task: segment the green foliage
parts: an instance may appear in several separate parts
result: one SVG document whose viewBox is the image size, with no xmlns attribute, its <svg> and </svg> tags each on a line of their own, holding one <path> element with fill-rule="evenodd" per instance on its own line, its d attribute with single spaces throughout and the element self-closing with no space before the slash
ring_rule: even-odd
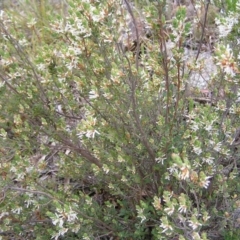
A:
<svg viewBox="0 0 240 240">
<path fill-rule="evenodd" d="M 236 0 L 226 0 L 226 6 L 228 11 L 232 11 L 236 12 L 237 8 L 238 1 Z"/>
<path fill-rule="evenodd" d="M 224 240 L 237 240 L 239 237 L 239 231 L 235 231 L 233 232 L 227 232 L 224 236 Z"/>
<path fill-rule="evenodd" d="M 126 27 L 126 17 L 119 1 L 78 1 L 74 0 L 56 10 L 48 1 L 32 2 L 23 2 L 18 13 L 10 10 L 0 14 L 0 53 L 1 57 L 0 74 L 1 83 L 0 92 L 0 195 L 0 235 L 7 234 L 26 239 L 130 239 L 210 239 L 213 226 L 227 239 L 233 239 L 237 230 L 234 220 L 238 219 L 239 199 L 239 147 L 236 133 L 239 126 L 239 73 L 236 57 L 229 45 L 216 45 L 214 54 L 218 70 L 209 80 L 209 89 L 213 91 L 211 100 L 196 97 L 202 89 L 195 89 L 189 95 L 191 71 L 201 71 L 202 66 L 196 61 L 185 70 L 185 50 L 183 46 L 192 30 L 191 22 L 186 22 L 186 6 L 179 7 L 170 24 L 166 23 L 164 14 L 160 8 L 166 1 L 135 1 L 135 7 L 143 10 L 139 16 L 144 16 L 153 33 L 151 39 L 138 39 L 143 53 L 139 58 L 130 52 L 122 53 L 117 46 L 121 27 Z M 137 11 L 132 11 L 132 21 L 136 20 Z"/>
</svg>

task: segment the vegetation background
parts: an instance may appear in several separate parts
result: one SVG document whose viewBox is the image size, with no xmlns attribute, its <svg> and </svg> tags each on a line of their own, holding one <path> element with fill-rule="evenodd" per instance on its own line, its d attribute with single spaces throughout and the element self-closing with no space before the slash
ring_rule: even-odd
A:
<svg viewBox="0 0 240 240">
<path fill-rule="evenodd" d="M 42 0 L 34 1 L 21 0 L 17 1 L 1 1 L 0 24 L 0 239 L 92 239 L 97 240 L 128 239 L 170 239 L 174 240 L 221 239 L 239 239 L 240 215 L 239 177 L 240 153 L 239 31 L 240 2 L 236 0 L 195 1 L 113 0 L 70 0 L 66 1 Z M 206 57 L 212 61 L 206 64 Z"/>
</svg>

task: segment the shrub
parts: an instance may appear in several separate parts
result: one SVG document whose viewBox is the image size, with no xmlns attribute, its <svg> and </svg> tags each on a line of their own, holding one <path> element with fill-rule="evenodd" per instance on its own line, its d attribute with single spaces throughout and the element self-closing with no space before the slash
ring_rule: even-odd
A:
<svg viewBox="0 0 240 240">
<path fill-rule="evenodd" d="M 134 23 L 136 14 L 134 6 L 125 1 L 128 7 L 123 10 L 120 6 L 120 1 L 84 1 L 68 1 L 68 13 L 56 12 L 45 0 L 32 6 L 37 10 L 32 14 L 27 11 L 12 15 L 10 11 L 1 12 L 0 29 L 3 37 L 0 41 L 1 69 L 1 110 L 0 114 L 1 136 L 1 211 L 0 220 L 2 235 L 20 236 L 24 239 L 173 239 L 213 239 L 214 234 L 227 237 L 236 235 L 239 204 L 239 134 L 239 80 L 238 60 L 228 42 L 227 36 L 221 38 L 215 46 L 214 56 L 218 70 L 208 81 L 208 97 L 201 100 L 196 95 L 201 89 L 192 90 L 190 76 L 192 71 L 201 71 L 202 65 L 197 61 L 200 50 L 196 52 L 196 61 L 185 68 L 184 43 L 191 34 L 191 22 L 186 22 L 186 7 L 180 5 L 170 23 L 165 21 L 165 1 L 144 1 L 139 4 L 135 1 L 136 8 L 151 28 L 151 38 L 141 43 L 137 40 L 135 53 L 118 51 L 119 29 L 125 26 L 126 17 L 123 13 L 127 11 Z M 202 37 L 199 48 L 204 44 Z M 137 54 L 144 48 L 143 54 Z"/>
</svg>

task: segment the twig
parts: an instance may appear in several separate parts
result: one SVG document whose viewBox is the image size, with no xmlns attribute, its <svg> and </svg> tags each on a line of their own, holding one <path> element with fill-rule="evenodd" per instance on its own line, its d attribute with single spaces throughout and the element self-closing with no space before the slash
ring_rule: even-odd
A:
<svg viewBox="0 0 240 240">
<path fill-rule="evenodd" d="M 102 168 L 103 164 L 101 163 L 99 159 L 98 159 L 89 152 L 88 150 L 75 146 L 75 144 L 68 140 L 67 140 L 68 138 L 60 133 L 56 133 L 56 140 L 57 140 L 62 143 L 63 143 L 67 146 L 72 149 L 90 162 L 96 165 L 100 168 Z"/>
<path fill-rule="evenodd" d="M 43 195 L 51 199 L 54 199 L 54 197 L 47 193 L 41 191 L 31 190 L 23 188 L 15 187 L 8 187 L 8 189 L 21 192 L 26 192 L 30 193 Z"/>
<path fill-rule="evenodd" d="M 163 16 L 162 10 L 163 8 L 161 4 L 160 3 L 158 7 L 159 11 L 158 13 L 159 15 L 159 26 L 160 24 L 159 31 L 159 38 L 160 52 L 162 56 L 162 61 L 164 72 L 165 82 L 165 86 L 167 94 L 167 103 L 166 110 L 165 123 L 168 124 L 169 117 L 169 113 L 170 97 L 171 97 L 170 94 L 169 77 L 168 60 L 167 61 L 168 56 L 166 43 L 165 38 L 166 34 L 164 30 L 163 31 L 162 14 Z"/>
<path fill-rule="evenodd" d="M 125 3 L 128 11 L 131 16 L 133 23 L 135 27 L 137 41 L 136 52 L 135 59 L 136 57 L 136 67 L 138 71 L 139 65 L 139 59 L 140 47 L 139 34 L 136 20 L 133 13 L 132 9 L 128 1 L 126 0 L 124 0 Z"/>
<path fill-rule="evenodd" d="M 195 60 L 196 62 L 198 58 L 200 53 L 203 41 L 203 39 L 205 32 L 206 23 L 208 10 L 210 2 L 210 0 L 207 0 L 207 3 L 205 9 L 204 21 L 202 27 L 202 32 L 200 42 L 198 49 L 197 55 L 196 56 Z"/>
</svg>

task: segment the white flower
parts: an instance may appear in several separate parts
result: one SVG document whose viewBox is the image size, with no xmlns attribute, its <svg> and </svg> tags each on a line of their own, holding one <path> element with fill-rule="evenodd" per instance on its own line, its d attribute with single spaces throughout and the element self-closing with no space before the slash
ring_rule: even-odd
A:
<svg viewBox="0 0 240 240">
<path fill-rule="evenodd" d="M 212 157 L 209 157 L 201 159 L 204 160 L 202 161 L 210 165 L 212 165 L 214 162 L 214 158 Z"/>
<path fill-rule="evenodd" d="M 99 95 L 95 90 L 91 90 L 89 93 L 89 97 L 90 99 L 94 99 L 99 97 Z"/>
<path fill-rule="evenodd" d="M 68 230 L 68 228 L 61 228 L 57 234 L 53 235 L 51 239 L 55 238 L 54 239 L 56 240 L 60 238 L 59 237 L 64 235 Z"/>
<path fill-rule="evenodd" d="M 69 222 L 73 222 L 78 219 L 76 212 L 74 212 L 71 208 L 69 212 L 67 212 L 67 221 Z"/>
<path fill-rule="evenodd" d="M 29 45 L 29 43 L 26 38 L 21 39 L 19 41 L 19 45 L 23 46 L 24 47 Z"/>
<path fill-rule="evenodd" d="M 93 21 L 96 22 L 100 22 L 100 20 L 104 18 L 104 13 L 102 12 L 98 15 L 95 14 L 94 16 L 94 13 L 91 14 L 92 18 Z"/>
<path fill-rule="evenodd" d="M 24 180 L 26 173 L 22 173 L 24 172 L 17 174 L 16 178 L 15 179 L 15 180 L 20 182 L 20 181 Z"/>
<path fill-rule="evenodd" d="M 175 209 L 175 204 L 177 203 L 172 202 L 169 200 L 166 199 L 166 198 L 164 198 L 165 201 L 165 199 L 168 200 L 166 201 L 167 203 L 167 207 L 163 210 L 170 216 L 174 213 Z"/>
<path fill-rule="evenodd" d="M 200 226 L 203 224 L 199 223 L 197 219 L 196 218 L 192 218 L 194 219 L 192 220 L 187 221 L 189 222 L 189 226 L 194 230 L 195 230 Z"/>
<path fill-rule="evenodd" d="M 174 163 L 173 165 L 166 169 L 170 172 L 170 174 L 178 173 L 177 172 L 178 166 Z"/>
<path fill-rule="evenodd" d="M 187 208 L 185 205 L 181 205 L 178 209 L 179 212 L 182 213 L 186 213 L 187 209 Z"/>
<path fill-rule="evenodd" d="M 39 71 L 43 71 L 46 70 L 46 65 L 41 63 L 39 64 L 36 65 L 36 66 Z"/>
<path fill-rule="evenodd" d="M 200 181 L 200 185 L 204 188 L 207 189 L 210 183 L 210 180 L 208 180 L 212 177 L 210 176 L 206 177 L 205 178 L 205 179 Z"/>
<path fill-rule="evenodd" d="M 55 219 L 52 219 L 52 223 L 55 225 L 58 225 L 61 229 L 63 227 L 64 221 L 62 216 L 56 213 L 55 212 L 55 217 L 56 215 Z"/>
<path fill-rule="evenodd" d="M 138 206 L 137 209 L 138 217 L 141 218 L 141 223 L 145 221 L 146 220 L 146 216 L 144 214 L 144 209 Z"/>
<path fill-rule="evenodd" d="M 197 155 L 200 155 L 202 153 L 202 149 L 199 147 L 195 147 L 194 145 L 193 150 Z"/>
<path fill-rule="evenodd" d="M 36 202 L 33 200 L 29 199 L 25 201 L 27 209 L 30 205 L 32 205 Z M 0 219 L 1 219 L 1 218 L 0 217 Z"/>
<path fill-rule="evenodd" d="M 222 144 L 220 142 L 216 144 L 213 148 L 216 152 L 220 152 L 221 150 L 221 148 Z"/>
<path fill-rule="evenodd" d="M 196 123 L 194 123 L 190 125 L 191 129 L 191 130 L 196 131 L 200 128 L 199 127 Z"/>
<path fill-rule="evenodd" d="M 144 215 L 142 219 L 141 218 L 141 223 L 146 220 L 146 217 Z"/>
<path fill-rule="evenodd" d="M 172 231 L 173 229 L 173 228 L 169 223 L 167 217 L 162 217 L 161 221 L 161 225 L 159 226 L 163 229 L 162 233 L 163 233 L 169 230 Z"/>
<path fill-rule="evenodd" d="M 20 214 L 22 210 L 22 207 L 18 207 L 14 209 L 12 209 L 12 211 L 13 213 Z"/>
<path fill-rule="evenodd" d="M 212 125 L 206 125 L 205 128 L 206 131 L 210 132 L 212 129 Z"/>
<path fill-rule="evenodd" d="M 165 159 L 166 161 L 166 157 L 159 157 L 154 160 L 158 163 L 161 163 L 163 166 Z"/>
<path fill-rule="evenodd" d="M 162 223 L 160 226 L 160 227 L 164 229 L 162 232 L 163 233 L 169 230 L 171 230 L 172 232 L 173 228 L 169 225 L 166 225 Z"/>
<path fill-rule="evenodd" d="M 97 134 L 99 135 L 100 134 L 97 130 L 91 129 L 93 130 L 88 130 L 85 132 L 85 136 L 88 138 L 94 138 L 96 133 Z"/>
<path fill-rule="evenodd" d="M 179 202 L 180 207 L 178 209 L 179 212 L 182 213 L 186 213 L 187 209 L 187 198 L 185 194 L 181 193 L 178 200 Z"/>
<path fill-rule="evenodd" d="M 209 179 L 213 177 L 209 176 L 206 176 L 204 172 L 201 171 L 199 175 L 199 186 L 204 188 L 208 188 L 209 184 L 210 184 L 210 180 Z"/>
<path fill-rule="evenodd" d="M 103 166 L 103 170 L 107 175 L 110 170 L 106 164 L 104 164 Z"/>
<path fill-rule="evenodd" d="M 172 206 L 164 209 L 165 212 L 170 216 L 174 213 L 175 209 L 173 205 Z"/>
</svg>

